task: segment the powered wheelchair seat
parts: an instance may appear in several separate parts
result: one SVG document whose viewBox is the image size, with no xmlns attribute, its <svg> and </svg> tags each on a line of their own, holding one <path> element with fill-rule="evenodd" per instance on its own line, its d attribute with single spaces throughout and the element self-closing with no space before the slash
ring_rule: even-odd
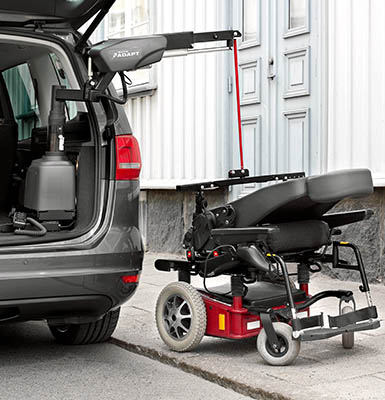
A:
<svg viewBox="0 0 385 400">
<path fill-rule="evenodd" d="M 178 190 L 196 190 L 196 207 L 191 227 L 184 236 L 183 246 L 186 251 L 186 260 L 156 260 L 155 267 L 162 271 L 178 271 L 179 281 L 167 285 L 159 295 L 156 308 L 156 320 L 159 333 L 163 341 L 174 351 L 188 351 L 198 345 L 204 335 L 236 339 L 257 336 L 257 348 L 263 359 L 271 365 L 287 365 L 293 362 L 299 353 L 301 341 L 319 340 L 342 334 L 342 344 L 346 349 L 354 346 L 354 332 L 378 328 L 380 324 L 372 298 L 360 251 L 355 244 L 332 239 L 341 233 L 339 227 L 371 218 L 372 210 L 361 210 L 336 213 L 327 213 L 342 199 L 369 196 L 374 190 L 370 171 L 366 169 L 354 169 L 333 172 L 317 176 L 305 177 L 303 173 L 244 178 L 240 177 L 227 180 L 180 186 Z M 321 270 L 325 263 L 330 263 L 332 267 L 358 271 L 362 282 L 358 289 L 366 295 L 367 307 L 356 310 L 353 292 L 346 290 L 327 290 L 313 295 L 309 293 L 310 274 Z M 225 205 L 209 209 L 204 194 L 205 189 L 249 182 L 266 182 L 273 180 L 285 181 L 264 187 Z M 334 296 L 339 302 L 339 315 L 331 316 L 324 314 L 310 316 L 310 306 L 320 300 Z M 230 275 L 230 290 L 220 287 L 208 290 L 205 280 L 221 275 Z M 196 289 L 191 284 L 191 278 L 195 274 L 203 278 L 203 289 Z M 356 262 L 344 261 L 340 255 L 341 248 L 351 253 Z M 296 270 L 289 272 L 287 263 L 296 264 Z M 291 279 L 290 275 L 297 275 L 298 286 Z"/>
</svg>

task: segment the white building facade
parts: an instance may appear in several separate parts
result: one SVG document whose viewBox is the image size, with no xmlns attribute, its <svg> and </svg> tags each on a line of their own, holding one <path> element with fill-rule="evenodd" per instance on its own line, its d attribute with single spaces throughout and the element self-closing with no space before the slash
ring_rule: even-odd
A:
<svg viewBox="0 0 385 400">
<path fill-rule="evenodd" d="M 367 167 L 372 170 L 377 196 L 381 197 L 385 179 L 385 159 L 382 154 L 385 147 L 385 3 L 381 0 L 118 0 L 93 39 L 193 30 L 197 32 L 232 29 L 239 29 L 244 34 L 239 44 L 241 107 L 245 165 L 254 175 L 303 171 L 308 175 L 344 168 Z M 239 168 L 238 137 L 236 119 L 233 53 L 223 51 L 165 59 L 151 68 L 131 74 L 130 98 L 126 107 L 133 130 L 141 145 L 143 167 L 141 176 L 142 200 L 142 228 L 149 250 L 177 250 L 184 229 L 192 212 L 192 196 L 175 193 L 175 185 L 216 178 L 225 178 L 230 168 Z M 237 197 L 257 188 L 253 185 L 211 194 L 212 201 L 218 202 Z"/>
</svg>

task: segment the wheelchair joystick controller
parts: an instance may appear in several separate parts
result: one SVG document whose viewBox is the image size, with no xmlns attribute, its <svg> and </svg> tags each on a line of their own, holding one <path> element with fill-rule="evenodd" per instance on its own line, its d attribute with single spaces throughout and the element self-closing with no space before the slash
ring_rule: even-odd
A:
<svg viewBox="0 0 385 400">
<path fill-rule="evenodd" d="M 237 252 L 240 258 L 260 271 L 266 273 L 270 273 L 271 271 L 270 264 L 257 248 L 253 245 L 249 246 L 243 246 L 238 248 Z"/>
</svg>

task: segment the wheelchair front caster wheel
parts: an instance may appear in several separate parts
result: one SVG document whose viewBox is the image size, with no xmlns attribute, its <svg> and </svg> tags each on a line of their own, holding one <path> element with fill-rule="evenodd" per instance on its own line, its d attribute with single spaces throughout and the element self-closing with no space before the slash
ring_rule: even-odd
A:
<svg viewBox="0 0 385 400">
<path fill-rule="evenodd" d="M 348 349 L 350 349 L 354 347 L 354 332 L 347 332 L 342 334 L 342 344 L 343 348 Z M 354 311 L 352 307 L 348 306 L 344 306 L 341 311 L 341 315 Z"/>
<path fill-rule="evenodd" d="M 275 366 L 283 366 L 291 364 L 297 357 L 299 353 L 301 344 L 298 340 L 294 340 L 292 336 L 292 328 L 288 324 L 280 322 L 274 322 L 273 326 L 278 338 L 280 345 L 279 351 L 275 352 L 270 345 L 267 339 L 265 329 L 262 329 L 257 338 L 257 349 L 262 358 L 269 364 Z"/>
<path fill-rule="evenodd" d="M 166 345 L 171 349 L 178 352 L 190 351 L 200 343 L 205 333 L 207 320 L 206 309 L 202 298 L 198 291 L 189 284 L 182 282 L 173 282 L 166 286 L 161 292 L 158 298 L 156 306 L 156 323 L 160 336 Z"/>
</svg>

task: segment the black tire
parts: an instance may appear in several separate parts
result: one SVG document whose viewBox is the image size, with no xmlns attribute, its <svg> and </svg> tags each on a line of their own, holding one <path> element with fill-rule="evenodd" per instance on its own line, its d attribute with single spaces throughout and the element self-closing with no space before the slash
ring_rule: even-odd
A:
<svg viewBox="0 0 385 400">
<path fill-rule="evenodd" d="M 109 312 L 101 319 L 95 322 L 80 324 L 70 324 L 62 326 L 57 326 L 49 325 L 49 328 L 52 334 L 59 343 L 69 345 L 81 345 L 97 343 L 106 341 L 110 338 L 116 327 L 119 319 L 120 308 Z"/>
<path fill-rule="evenodd" d="M 292 328 L 288 324 L 280 322 L 274 322 L 273 325 L 274 329 L 281 344 L 281 348 L 279 353 L 275 353 L 272 349 L 267 339 L 265 329 L 262 329 L 257 338 L 257 349 L 263 359 L 269 364 L 275 366 L 283 366 L 291 364 L 298 356 L 300 349 L 300 341 L 292 339 Z"/>
<path fill-rule="evenodd" d="M 185 282 L 173 282 L 166 286 L 161 292 L 158 298 L 156 308 L 156 323 L 160 336 L 166 345 L 171 349 L 178 352 L 184 352 L 189 351 L 196 347 L 201 341 L 205 333 L 207 321 L 206 309 L 202 298 L 198 291 L 193 287 Z"/>
<path fill-rule="evenodd" d="M 343 348 L 348 349 L 352 349 L 354 346 L 354 332 L 346 332 L 342 334 L 342 344 Z M 341 311 L 341 315 L 354 311 L 352 307 L 348 306 L 344 306 Z"/>
</svg>

